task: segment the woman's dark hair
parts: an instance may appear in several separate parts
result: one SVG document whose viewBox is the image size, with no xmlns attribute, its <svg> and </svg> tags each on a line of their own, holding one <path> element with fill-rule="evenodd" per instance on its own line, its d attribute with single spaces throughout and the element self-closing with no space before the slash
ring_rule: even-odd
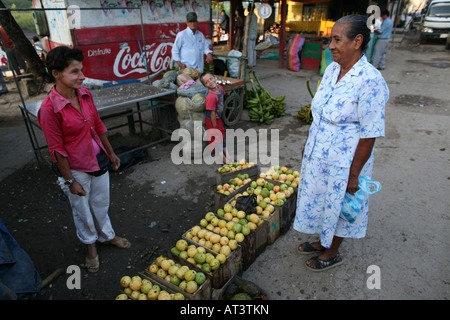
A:
<svg viewBox="0 0 450 320">
<path fill-rule="evenodd" d="M 336 21 L 336 23 L 344 23 L 349 24 L 346 31 L 346 35 L 350 40 L 354 40 L 357 35 L 360 34 L 363 36 L 363 41 L 361 47 L 362 52 L 364 52 L 370 40 L 370 30 L 367 25 L 367 17 L 363 15 L 349 15 L 343 17 Z"/>
<path fill-rule="evenodd" d="M 82 62 L 84 60 L 84 56 L 81 49 L 75 48 L 71 48 L 64 46 L 58 46 L 49 51 L 46 58 L 46 64 L 48 75 L 53 83 L 55 80 L 52 74 L 52 70 L 62 71 L 74 60 Z"/>
</svg>

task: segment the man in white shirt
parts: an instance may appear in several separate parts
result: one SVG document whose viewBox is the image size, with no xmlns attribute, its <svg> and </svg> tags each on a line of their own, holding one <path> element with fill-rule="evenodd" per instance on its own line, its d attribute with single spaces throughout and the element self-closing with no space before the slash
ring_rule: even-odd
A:
<svg viewBox="0 0 450 320">
<path fill-rule="evenodd" d="M 213 61 L 212 51 L 207 41 L 202 32 L 197 29 L 198 24 L 196 12 L 189 12 L 186 17 L 187 23 L 187 28 L 178 33 L 172 48 L 172 58 L 181 70 L 187 67 L 191 67 L 203 71 L 204 65 L 204 55 L 207 55 L 206 62 L 212 65 Z"/>
</svg>

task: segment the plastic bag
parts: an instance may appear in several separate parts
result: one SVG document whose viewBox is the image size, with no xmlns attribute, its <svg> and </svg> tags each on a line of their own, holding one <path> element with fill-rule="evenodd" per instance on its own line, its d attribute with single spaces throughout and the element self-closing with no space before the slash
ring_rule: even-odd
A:
<svg viewBox="0 0 450 320">
<path fill-rule="evenodd" d="M 369 177 L 365 176 L 359 176 L 359 190 L 353 195 L 349 193 L 345 194 L 343 205 L 341 211 L 340 218 L 341 218 L 351 223 L 353 223 L 360 212 L 364 201 L 368 195 L 371 195 L 381 190 L 381 186 L 380 182 L 376 181 L 371 181 Z"/>
<path fill-rule="evenodd" d="M 248 214 L 256 213 L 257 212 L 256 207 L 257 203 L 256 199 L 256 195 L 252 194 L 253 195 L 245 196 L 241 196 L 236 199 L 236 204 L 235 206 L 237 210 L 241 211 L 241 210 Z"/>
<path fill-rule="evenodd" d="M 227 63 L 227 68 L 229 72 L 229 76 L 233 78 L 237 78 L 239 76 L 239 72 L 240 60 L 237 58 L 242 56 L 241 52 L 236 50 L 233 50 L 229 51 L 228 56 Z"/>
</svg>

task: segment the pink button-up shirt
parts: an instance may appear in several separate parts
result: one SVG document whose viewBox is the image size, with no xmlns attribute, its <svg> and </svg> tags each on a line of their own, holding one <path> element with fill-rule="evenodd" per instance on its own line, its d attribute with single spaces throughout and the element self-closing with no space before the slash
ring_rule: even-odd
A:
<svg viewBox="0 0 450 320">
<path fill-rule="evenodd" d="M 56 162 L 55 152 L 59 153 L 63 156 L 67 158 L 70 168 L 78 171 L 91 172 L 99 170 L 95 149 L 94 141 L 107 153 L 99 137 L 107 131 L 106 127 L 101 120 L 93 101 L 91 93 L 85 88 L 77 89 L 77 95 L 81 109 L 81 113 L 65 98 L 58 93 L 54 87 L 50 93 L 44 100 L 41 105 L 38 115 L 38 122 L 43 131 L 45 138 L 47 142 L 52 160 Z"/>
</svg>

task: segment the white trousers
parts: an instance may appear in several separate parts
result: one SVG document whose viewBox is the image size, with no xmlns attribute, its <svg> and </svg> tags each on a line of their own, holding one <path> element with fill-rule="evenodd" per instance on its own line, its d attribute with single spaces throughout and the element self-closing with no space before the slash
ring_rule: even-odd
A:
<svg viewBox="0 0 450 320">
<path fill-rule="evenodd" d="M 81 171 L 71 170 L 72 174 L 76 181 L 80 183 L 86 192 L 86 196 L 80 196 L 71 193 L 68 186 L 65 185 L 62 177 L 58 178 L 59 185 L 69 200 L 71 205 L 77 236 L 83 244 L 92 244 L 97 241 L 104 242 L 112 240 L 115 236 L 115 234 L 108 214 L 110 201 L 110 190 L 109 171 L 98 177 L 93 176 Z"/>
</svg>

